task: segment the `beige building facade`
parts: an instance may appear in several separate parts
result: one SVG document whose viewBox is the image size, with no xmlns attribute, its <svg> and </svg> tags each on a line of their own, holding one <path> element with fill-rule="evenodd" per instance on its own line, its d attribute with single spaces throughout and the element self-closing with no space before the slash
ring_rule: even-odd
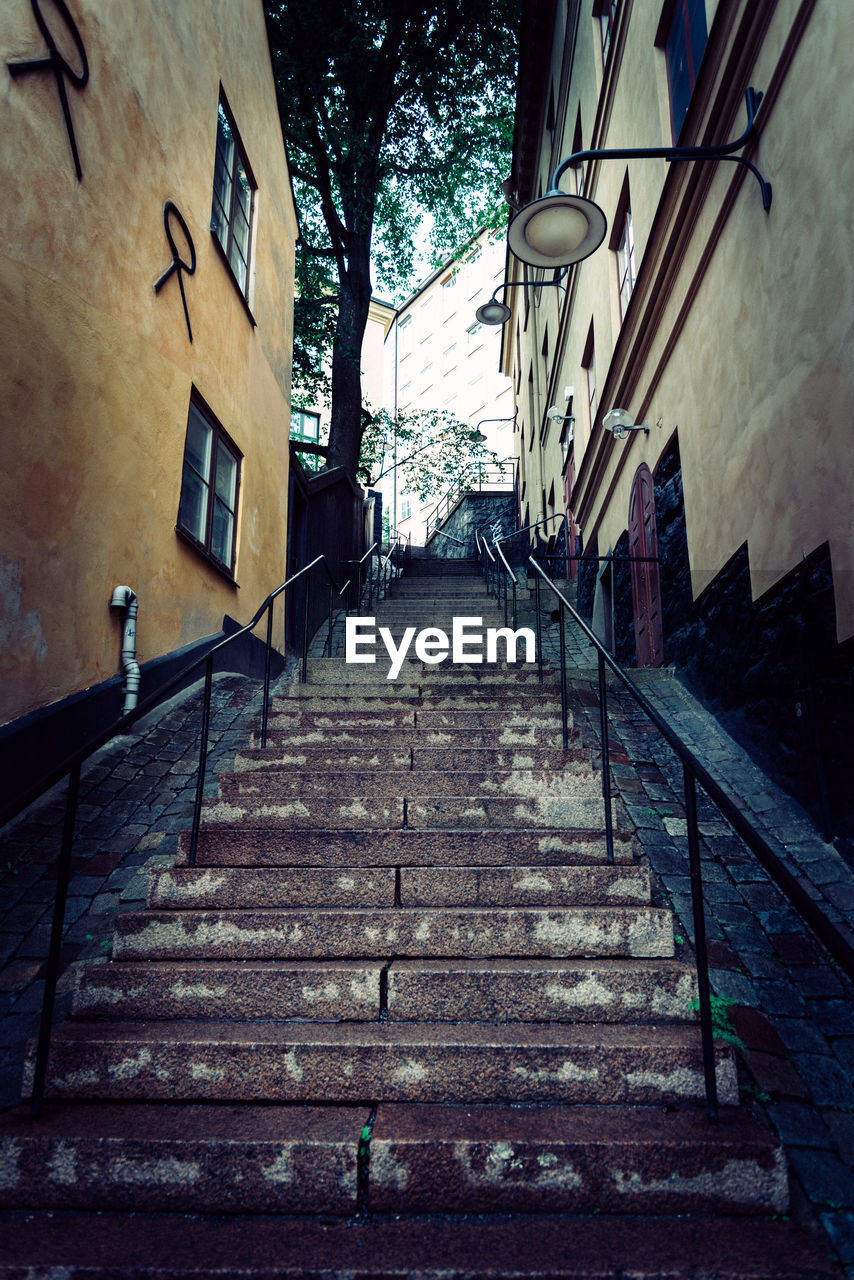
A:
<svg viewBox="0 0 854 1280">
<path fill-rule="evenodd" d="M 112 717 L 119 715 L 121 619 L 109 607 L 114 587 L 127 584 L 138 598 L 137 657 L 143 675 L 188 646 L 222 632 L 225 617 L 244 623 L 284 576 L 294 247 L 298 228 L 281 131 L 261 0 L 184 0 L 178 5 L 139 0 L 131 4 L 68 0 L 67 6 L 9 0 L 0 7 L 3 221 L 0 249 L 1 407 L 6 463 L 0 478 L 3 536 L 0 557 L 0 722 L 5 741 L 29 721 L 107 689 Z M 82 713 L 76 729 L 91 727 L 93 717 Z"/>
<path fill-rule="evenodd" d="M 561 290 L 508 290 L 513 316 L 504 329 L 503 368 L 512 375 L 517 396 L 523 521 L 567 515 L 570 543 L 588 553 L 579 584 L 579 600 L 622 660 L 643 665 L 677 664 L 708 697 L 747 719 L 788 776 L 816 774 L 805 790 L 815 797 L 836 775 L 837 807 L 850 717 L 854 610 L 854 526 L 850 514 L 854 474 L 849 425 L 854 269 L 850 252 L 854 156 L 846 141 L 852 109 L 854 13 L 828 0 L 569 0 L 529 0 L 525 11 L 512 188 L 516 208 L 544 194 L 560 161 L 579 150 L 707 146 L 735 140 L 746 128 L 748 86 L 762 93 L 754 133 L 742 153 L 774 190 L 768 211 L 756 175 L 740 163 L 592 157 L 563 174 L 560 189 L 595 201 L 608 219 L 603 244 L 592 256 L 570 267 Z M 510 256 L 510 279 L 535 281 L 547 274 Z M 634 429 L 621 438 L 606 428 L 606 414 L 619 407 Z"/>
<path fill-rule="evenodd" d="M 479 322 L 475 313 L 505 277 L 505 247 L 502 241 L 485 232 L 456 259 L 451 259 L 426 279 L 400 307 L 386 339 L 386 399 L 390 412 L 412 413 L 421 410 L 446 410 L 473 429 L 480 425 L 488 447 L 502 460 L 512 458 L 514 405 L 511 382 L 500 368 L 500 336 L 496 330 Z M 442 495 L 437 495 L 422 504 L 393 473 L 382 484 L 385 508 L 397 512 L 397 526 L 416 545 L 423 545 L 428 516 Z M 507 464 L 508 484 L 514 468 Z"/>
</svg>

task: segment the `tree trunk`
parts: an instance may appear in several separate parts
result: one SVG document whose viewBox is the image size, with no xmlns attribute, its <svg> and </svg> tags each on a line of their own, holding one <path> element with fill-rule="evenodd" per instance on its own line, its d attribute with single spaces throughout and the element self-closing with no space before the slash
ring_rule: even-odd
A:
<svg viewBox="0 0 854 1280">
<path fill-rule="evenodd" d="M 368 317 L 372 289 L 370 271 L 369 238 L 353 237 L 356 242 L 349 257 L 347 271 L 341 275 L 337 324 L 332 350 L 331 401 L 332 405 L 327 467 L 343 466 L 348 476 L 355 482 L 363 429 L 361 383 L 361 348 Z"/>
</svg>

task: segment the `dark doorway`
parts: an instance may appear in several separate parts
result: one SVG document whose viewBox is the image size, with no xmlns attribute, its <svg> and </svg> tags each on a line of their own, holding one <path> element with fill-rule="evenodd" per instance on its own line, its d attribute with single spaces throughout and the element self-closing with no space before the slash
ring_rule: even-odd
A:
<svg viewBox="0 0 854 1280">
<path fill-rule="evenodd" d="M 658 544 L 656 529 L 653 476 L 645 462 L 638 469 L 633 481 L 629 512 L 629 553 L 632 558 L 631 569 L 637 667 L 662 665 L 664 661 L 664 650 L 661 611 L 661 600 L 658 565 L 651 557 L 656 557 Z"/>
</svg>

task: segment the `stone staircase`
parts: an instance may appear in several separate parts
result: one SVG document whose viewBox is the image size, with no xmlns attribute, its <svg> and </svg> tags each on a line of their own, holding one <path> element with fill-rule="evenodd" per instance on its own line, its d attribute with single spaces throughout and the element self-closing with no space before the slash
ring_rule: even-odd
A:
<svg viewBox="0 0 854 1280">
<path fill-rule="evenodd" d="M 36 1121 L 23 1110 L 0 1117 L 0 1277 L 221 1275 L 343 1277 L 745 1277 L 816 1277 L 837 1274 L 790 1223 L 772 1220 L 787 1210 L 786 1160 L 769 1131 L 740 1109 L 732 1050 L 718 1044 L 719 1125 L 706 1120 L 693 968 L 675 957 L 671 913 L 652 904 L 649 868 L 636 860 L 626 816 L 617 811 L 614 864 L 605 858 L 600 780 L 579 742 L 562 749 L 554 674 L 519 665 L 430 665 L 408 658 L 395 681 L 381 644 L 375 666 L 320 659 L 273 707 L 267 746 L 241 750 L 205 805 L 197 862 L 152 870 L 147 909 L 118 915 L 111 958 L 78 967 L 72 1018 L 54 1032 L 46 1104 Z M 504 621 L 467 564 L 440 578 L 422 563 L 375 612 L 397 638 L 406 626 L 451 628 L 453 616 L 476 616 L 498 628 Z"/>
</svg>

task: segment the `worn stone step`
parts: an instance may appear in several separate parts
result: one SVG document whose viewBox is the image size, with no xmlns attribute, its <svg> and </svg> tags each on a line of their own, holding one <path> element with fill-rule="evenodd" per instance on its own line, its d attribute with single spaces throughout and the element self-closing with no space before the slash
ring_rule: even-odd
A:
<svg viewBox="0 0 854 1280">
<path fill-rule="evenodd" d="M 557 867 L 527 866 L 473 868 L 444 865 L 428 868 L 295 867 L 284 873 L 281 868 L 233 867 L 155 867 L 149 873 L 148 908 L 191 909 L 325 907 L 383 907 L 400 906 L 498 906 L 642 905 L 650 903 L 649 869 L 638 865 Z"/>
<path fill-rule="evenodd" d="M 429 703 L 438 709 L 493 703 L 501 708 L 525 710 L 532 702 L 539 708 L 540 704 L 560 709 L 560 692 L 557 682 L 540 684 L 536 681 L 507 683 L 503 681 L 455 682 L 450 675 L 445 681 L 430 683 L 407 683 L 379 675 L 373 683 L 367 680 L 340 684 L 293 684 L 288 687 L 288 702 L 308 705 L 305 709 L 323 711 L 333 708 L 345 710 L 351 707 L 356 710 L 391 709 L 396 705 L 417 707 Z"/>
<path fill-rule="evenodd" d="M 525 1107 L 382 1104 L 378 1110 L 370 1144 L 369 1209 L 376 1213 L 561 1212 L 624 1214 L 735 1213 L 784 1213 L 789 1205 L 785 1152 L 770 1131 L 736 1109 L 726 1110 L 714 1127 L 699 1108 L 668 1112 L 658 1108 L 566 1106 Z"/>
<path fill-rule="evenodd" d="M 196 867 L 154 868 L 149 872 L 148 903 L 149 908 L 229 909 L 244 908 L 268 909 L 300 907 L 384 908 L 395 906 L 396 874 L 394 867 L 341 867 L 295 867 L 286 871 L 279 868 L 231 867 Z"/>
<path fill-rule="evenodd" d="M 219 791 L 224 800 L 255 797 L 262 802 L 293 796 L 305 798 L 350 795 L 372 800 L 406 796 L 505 796 L 534 797 L 543 801 L 550 797 L 594 797 L 601 802 L 601 777 L 588 766 L 567 761 L 565 767 L 551 770 L 540 769 L 438 770 L 402 768 L 395 770 L 339 770 L 335 771 L 283 770 L 272 764 L 266 768 L 224 772 L 219 775 Z"/>
<path fill-rule="evenodd" d="M 510 1102 L 655 1106 L 699 1101 L 705 1095 L 699 1029 L 681 1026 L 507 1024 L 497 1026 L 407 1023 L 88 1022 L 72 1020 L 54 1031 L 48 1073 L 48 1095 L 90 1099 L 251 1101 L 355 1104 L 367 1100 L 413 1102 Z M 720 1105 L 736 1105 L 739 1094 L 730 1046 L 715 1042 Z M 31 1091 L 32 1057 L 24 1073 L 24 1097 Z"/>
<path fill-rule="evenodd" d="M 327 726 L 302 728 L 297 724 L 268 728 L 266 752 L 279 751 L 284 756 L 297 756 L 311 750 L 345 752 L 351 748 L 371 756 L 374 751 L 406 751 L 412 749 L 443 748 L 452 756 L 466 749 L 498 750 L 505 748 L 543 749 L 564 752 L 561 729 L 557 720 L 550 722 L 550 727 L 508 725 L 505 717 L 498 717 L 498 722 L 486 727 L 445 726 L 441 728 L 417 728 L 411 725 L 367 727 L 355 721 L 351 729 L 345 713 L 333 713 Z M 590 764 L 593 752 L 572 745 L 580 737 L 573 728 L 566 760 Z M 260 733 L 250 734 L 251 745 L 238 754 L 249 762 L 260 749 Z M 444 768 L 441 762 L 426 767 Z"/>
<path fill-rule="evenodd" d="M 200 829 L 196 860 L 199 866 L 333 866 L 444 865 L 492 866 L 499 862 L 506 864 L 516 860 L 527 865 L 605 864 L 607 856 L 604 839 L 597 829 L 551 829 L 465 830 L 314 829 L 242 826 L 212 823 Z M 634 838 L 627 826 L 617 826 L 614 833 L 615 861 L 625 863 L 634 861 Z M 189 851 L 189 834 L 180 833 L 178 863 L 186 863 Z"/>
<path fill-rule="evenodd" d="M 160 959 L 229 959 L 344 958 L 463 955 L 470 957 L 505 956 L 669 956 L 673 954 L 672 914 L 661 907 L 611 907 L 491 908 L 308 909 L 152 910 L 122 912 L 116 917 L 112 957 L 117 960 Z"/>
<path fill-rule="evenodd" d="M 573 1215 L 552 1214 L 461 1218 L 380 1216 L 355 1224 L 299 1216 L 288 1221 L 286 1231 L 276 1218 L 258 1216 L 93 1214 L 87 1213 L 57 1215 L 46 1232 L 42 1216 L 17 1214 L 0 1224 L 0 1278 L 9 1280 L 179 1280 L 223 1274 L 224 1258 L 230 1280 L 338 1280 L 488 1280 L 703 1280 L 838 1280 L 840 1270 L 816 1241 L 792 1222 L 712 1217 Z"/>
<path fill-rule="evenodd" d="M 413 731 L 408 740 L 392 746 L 385 745 L 385 737 L 374 739 L 376 746 L 344 742 L 321 746 L 288 747 L 285 734 L 264 748 L 247 748 L 237 752 L 234 758 L 234 773 L 258 769 L 295 770 L 311 773 L 343 770 L 446 771 L 458 768 L 463 772 L 489 770 L 498 771 L 540 768 L 554 771 L 572 766 L 589 767 L 592 753 L 579 747 L 561 748 L 540 747 L 518 748 L 488 748 L 461 746 L 456 749 L 417 746 L 419 731 Z"/>
<path fill-rule="evenodd" d="M 351 1214 L 357 1205 L 357 1157 L 359 1134 L 370 1116 L 366 1107 L 196 1106 L 135 1103 L 98 1105 L 47 1102 L 35 1123 L 24 1108 L 0 1115 L 0 1147 L 3 1178 L 0 1184 L 0 1208 L 127 1210 L 137 1212 L 298 1213 Z"/>
<path fill-rule="evenodd" d="M 389 1018 L 394 1021 L 541 1022 L 662 1022 L 695 1020 L 696 977 L 693 968 L 669 958 L 625 961 L 616 959 L 502 959 L 493 957 L 487 960 L 455 959 L 394 960 L 387 973 L 387 1005 Z"/>
<path fill-rule="evenodd" d="M 284 745 L 268 745 L 267 749 L 249 748 L 236 752 L 234 759 L 234 772 L 270 769 L 307 773 L 348 770 L 395 771 L 412 771 L 412 748 L 407 744 L 386 746 L 379 743 L 374 748 L 363 738 L 359 747 L 352 743 L 327 746 L 314 745 L 300 749 L 291 749 Z"/>
<path fill-rule="evenodd" d="M 309 1020 L 324 1021 L 374 1021 L 379 1017 L 381 961 L 332 962 L 322 961 L 286 961 L 259 963 L 244 961 L 153 961 L 117 963 L 101 960 L 76 966 L 72 1008 L 75 1017 L 128 1020 L 149 1019 Z"/>
<path fill-rule="evenodd" d="M 606 904 L 623 906 L 648 904 L 650 900 L 650 882 L 648 869 L 642 866 L 562 867 L 523 866 L 474 868 L 445 865 L 431 868 L 402 867 L 399 876 L 399 899 L 402 906 L 560 906 Z"/>
</svg>

